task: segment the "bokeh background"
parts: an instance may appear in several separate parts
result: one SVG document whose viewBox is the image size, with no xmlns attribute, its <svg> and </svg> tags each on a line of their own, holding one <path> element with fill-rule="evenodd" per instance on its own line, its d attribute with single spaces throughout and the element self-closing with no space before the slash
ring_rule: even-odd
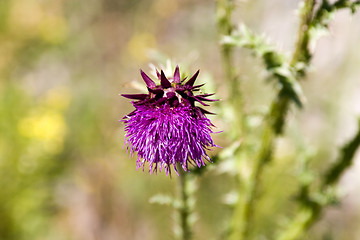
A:
<svg viewBox="0 0 360 240">
<path fill-rule="evenodd" d="M 205 90 L 215 91 L 222 102 L 208 110 L 221 112 L 212 119 L 221 133 L 214 136 L 218 145 L 227 146 L 232 143 L 227 135 L 229 114 L 222 114 L 226 110 L 227 87 L 223 79 L 215 15 L 215 1 L 205 0 L 0 0 L 0 240 L 70 240 L 173 239 L 173 210 L 169 206 L 150 204 L 149 199 L 160 192 L 175 196 L 176 176 L 166 177 L 164 173 L 153 175 L 135 169 L 136 158 L 129 158 L 123 145 L 124 137 L 123 124 L 118 121 L 133 108 L 119 93 L 136 93 L 140 80 L 139 67 L 148 72 L 152 70 L 148 63 L 165 64 L 169 58 L 189 75 L 201 68 L 199 82 L 207 83 Z M 313 170 L 321 172 L 335 157 L 339 146 L 352 136 L 356 130 L 357 118 L 360 114 L 360 47 L 360 14 L 351 15 L 347 10 L 334 15 L 329 34 L 322 36 L 313 48 L 315 53 L 311 70 L 303 85 L 307 100 L 304 110 L 292 109 L 285 136 L 279 140 L 275 163 L 266 172 L 267 181 L 263 192 L 271 197 L 258 203 L 263 215 L 256 217 L 260 232 L 272 233 L 275 225 L 280 225 L 284 215 L 290 217 L 294 205 L 290 198 L 296 191 L 296 177 L 297 165 L 293 162 L 303 148 L 314 157 Z M 256 32 L 265 33 L 280 50 L 291 53 L 297 33 L 298 19 L 296 11 L 300 1 L 253 0 L 236 2 L 235 21 L 244 22 Z M 339 206 L 329 208 L 322 219 L 310 232 L 311 239 L 360 239 L 360 160 L 358 154 L 357 160 L 341 181 Z M 209 171 L 200 179 L 196 209 L 199 220 L 194 224 L 195 239 L 220 239 L 232 210 L 224 203 L 224 197 L 234 186 L 234 178 L 219 171 Z M 261 60 L 254 58 L 248 50 L 236 51 L 246 109 L 249 113 L 264 112 L 269 102 L 274 96 L 273 85 L 267 83 Z M 258 124 L 259 119 L 254 118 L 254 124 Z"/>
</svg>

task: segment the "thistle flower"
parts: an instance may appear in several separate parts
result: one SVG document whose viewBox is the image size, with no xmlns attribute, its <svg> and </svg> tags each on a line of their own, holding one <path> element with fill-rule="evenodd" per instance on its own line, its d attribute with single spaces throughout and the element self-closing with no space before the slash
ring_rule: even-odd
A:
<svg viewBox="0 0 360 240">
<path fill-rule="evenodd" d="M 160 74 L 156 69 L 157 76 L 160 81 L 160 85 L 156 85 L 152 79 L 141 70 L 140 71 L 141 75 L 147 86 L 148 94 L 122 94 L 122 96 L 132 100 L 135 110 L 127 115 L 122 120 L 125 124 L 126 135 L 125 144 L 130 152 L 131 157 L 135 151 L 138 155 L 137 164 L 137 169 L 144 168 L 146 162 L 149 162 L 149 173 L 165 170 L 166 175 L 171 173 L 171 164 L 178 175 L 176 164 L 180 163 L 184 171 L 188 171 L 188 165 L 190 164 L 198 167 L 205 166 L 204 160 L 211 162 L 210 158 L 205 151 L 212 147 L 216 147 L 210 135 L 213 125 L 205 115 L 211 113 L 195 105 L 196 101 L 204 106 L 209 106 L 205 101 L 218 101 L 206 98 L 214 94 L 207 94 L 193 95 L 202 85 L 194 85 L 196 79 L 199 73 L 199 69 L 189 80 L 185 82 L 186 78 L 181 80 L 178 65 L 172 78 L 167 78 L 162 70 Z"/>
</svg>

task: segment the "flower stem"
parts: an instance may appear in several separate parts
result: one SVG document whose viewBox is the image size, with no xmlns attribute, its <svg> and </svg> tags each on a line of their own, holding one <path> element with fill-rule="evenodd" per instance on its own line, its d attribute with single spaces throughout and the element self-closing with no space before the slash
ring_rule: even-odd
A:
<svg viewBox="0 0 360 240">
<path fill-rule="evenodd" d="M 303 62 L 308 65 L 310 61 L 311 57 L 311 54 L 309 50 L 310 33 L 309 30 L 311 24 L 313 20 L 315 1 L 316 0 L 304 0 L 304 5 L 300 13 L 301 21 L 300 26 L 298 32 L 298 37 L 294 53 L 292 59 L 290 63 L 293 67 L 299 62 Z"/>
<path fill-rule="evenodd" d="M 260 151 L 251 176 L 248 183 L 248 188 L 246 192 L 246 200 L 242 203 L 238 203 L 244 205 L 239 207 L 242 208 L 242 219 L 239 221 L 241 225 L 240 230 L 240 236 L 236 238 L 245 240 L 250 239 L 251 231 L 253 224 L 253 220 L 255 213 L 255 207 L 258 194 L 260 190 L 263 172 L 266 165 L 271 161 L 273 148 L 277 136 L 281 134 L 283 130 L 286 116 L 290 105 L 291 100 L 288 95 L 285 94 L 281 89 L 276 99 L 272 103 L 270 112 L 266 118 L 266 124 L 263 135 Z M 301 24 L 299 30 L 298 38 L 294 53 L 290 65 L 295 66 L 300 61 L 308 64 L 311 58 L 308 48 L 309 38 L 309 34 L 308 32 L 311 21 L 314 8 L 315 0 L 305 0 L 301 16 Z"/>
<path fill-rule="evenodd" d="M 242 94 L 239 88 L 239 80 L 236 71 L 235 63 L 234 58 L 233 47 L 226 45 L 221 45 L 221 55 L 223 67 L 228 88 L 229 89 L 228 93 L 230 103 L 233 109 L 236 121 L 236 125 L 232 128 L 237 130 L 235 136 L 239 136 L 243 134 L 244 127 L 243 114 L 243 103 Z M 231 21 L 232 12 L 234 7 L 234 0 L 217 0 L 216 12 L 217 18 L 218 31 L 220 35 L 231 35 L 234 29 L 234 27 Z"/>
<path fill-rule="evenodd" d="M 243 110 L 243 97 L 240 88 L 239 80 L 236 71 L 233 46 L 223 44 L 220 46 L 223 69 L 228 89 L 229 103 L 234 113 L 234 122 L 231 128 L 232 134 L 236 139 L 245 137 L 246 132 L 245 121 L 245 116 Z M 220 36 L 231 36 L 234 30 L 234 27 L 232 23 L 232 12 L 234 8 L 234 0 L 217 0 L 216 5 L 216 12 L 218 31 Z M 235 206 L 232 221 L 226 235 L 231 235 L 229 237 L 238 236 L 239 231 L 241 224 L 239 215 L 242 215 L 241 208 Z M 242 188 L 239 188 L 239 195 L 240 197 L 237 205 L 241 205 L 240 202 L 243 202 Z M 238 180 L 241 184 L 243 181 L 241 174 L 239 174 Z M 233 238 L 237 240 L 237 237 Z"/>
<path fill-rule="evenodd" d="M 360 120 L 359 118 L 358 130 L 355 136 L 346 144 L 342 147 L 341 152 L 338 158 L 325 174 L 323 182 L 318 191 L 317 195 L 322 197 L 327 200 L 323 203 L 314 202 L 308 194 L 303 201 L 302 206 L 299 210 L 297 214 L 293 217 L 287 228 L 282 231 L 276 239 L 279 240 L 294 240 L 299 238 L 320 216 L 325 207 L 331 203 L 332 193 L 329 189 L 335 185 L 336 185 L 342 175 L 348 167 L 352 165 L 354 157 L 356 152 L 360 146 Z"/>
<path fill-rule="evenodd" d="M 191 197 L 188 184 L 190 183 L 189 178 L 192 176 L 189 176 L 187 172 L 182 171 L 181 167 L 179 170 L 178 185 L 178 193 L 180 205 L 178 207 L 179 221 L 180 229 L 179 236 L 179 240 L 191 240 L 192 238 L 192 233 L 190 220 L 191 210 L 191 205 L 190 203 Z"/>
</svg>

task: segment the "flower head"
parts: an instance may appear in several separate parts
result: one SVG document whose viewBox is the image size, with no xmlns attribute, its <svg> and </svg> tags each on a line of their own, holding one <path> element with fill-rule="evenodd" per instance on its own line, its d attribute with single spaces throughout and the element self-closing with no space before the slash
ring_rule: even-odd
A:
<svg viewBox="0 0 360 240">
<path fill-rule="evenodd" d="M 130 156 L 136 151 L 138 156 L 137 163 L 137 169 L 144 166 L 147 161 L 149 164 L 149 173 L 164 170 L 166 174 L 171 173 L 171 164 L 177 173 L 176 164 L 180 163 L 184 171 L 188 171 L 188 164 L 200 167 L 205 165 L 204 159 L 211 162 L 211 158 L 207 155 L 206 150 L 216 146 L 210 136 L 212 124 L 205 114 L 212 114 L 194 104 L 197 102 L 204 106 L 209 106 L 204 102 L 211 101 L 218 101 L 206 98 L 214 94 L 207 94 L 193 95 L 203 85 L 194 85 L 196 79 L 200 71 L 197 71 L 189 80 L 181 79 L 178 65 L 172 78 L 167 78 L 162 70 L 160 73 L 156 71 L 160 84 L 158 85 L 147 75 L 140 69 L 141 75 L 147 86 L 148 94 L 122 94 L 122 96 L 131 99 L 135 110 L 124 117 L 122 121 L 125 123 L 126 136 L 125 143 L 130 151 Z"/>
</svg>

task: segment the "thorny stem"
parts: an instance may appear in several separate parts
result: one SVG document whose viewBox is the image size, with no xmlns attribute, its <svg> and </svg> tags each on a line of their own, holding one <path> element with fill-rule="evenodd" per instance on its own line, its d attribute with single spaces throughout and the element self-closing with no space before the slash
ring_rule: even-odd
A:
<svg viewBox="0 0 360 240">
<path fill-rule="evenodd" d="M 298 37 L 294 53 L 292 59 L 290 63 L 293 67 L 297 62 L 303 62 L 307 65 L 309 63 L 311 58 L 311 54 L 308 47 L 309 45 L 310 37 L 309 28 L 312 22 L 315 2 L 315 0 L 305 0 L 303 8 L 301 13 L 301 15 L 302 13 L 300 26 L 298 32 Z"/>
<path fill-rule="evenodd" d="M 284 88 L 279 91 L 278 95 L 271 105 L 271 109 L 265 120 L 265 126 L 264 133 L 258 157 L 250 177 L 246 182 L 245 194 L 239 201 L 235 208 L 233 224 L 231 231 L 231 235 L 232 239 L 241 239 L 246 240 L 251 238 L 251 231 L 253 223 L 254 208 L 259 190 L 261 186 L 261 179 L 265 166 L 271 161 L 273 146 L 278 135 L 282 134 L 285 123 L 286 116 L 292 101 L 292 99 Z M 353 2 L 346 0 L 338 0 L 333 5 L 328 5 L 326 0 L 314 15 L 315 0 L 304 0 L 304 4 L 300 14 L 301 20 L 298 35 L 298 39 L 295 46 L 295 50 L 289 63 L 297 80 L 301 79 L 306 73 L 306 68 L 309 64 L 311 60 L 311 53 L 309 49 L 310 35 L 310 28 L 318 24 L 324 24 L 326 14 L 324 12 L 330 12 L 342 8 L 348 7 L 354 12 L 356 5 L 359 5 L 359 1 Z M 223 13 L 224 18 L 218 18 L 219 28 L 222 34 L 232 35 L 231 15 L 231 11 L 227 11 L 230 1 L 222 0 L 218 0 L 218 12 Z M 225 45 L 222 49 L 223 60 L 229 84 L 233 91 L 237 89 L 237 82 L 232 67 L 232 52 L 231 47 Z M 305 220 L 309 218 L 316 219 L 321 209 L 318 204 L 311 202 L 307 202 L 305 210 L 300 212 L 298 216 L 294 219 L 294 224 L 301 223 L 312 224 Z M 347 163 L 340 166 L 333 166 L 335 170 L 330 173 L 327 178 L 331 176 L 335 179 L 340 176 L 342 169 L 348 167 Z M 237 93 L 232 93 L 234 97 Z M 307 196 L 309 191 L 305 191 Z"/>
<path fill-rule="evenodd" d="M 305 231 L 308 228 L 319 218 L 321 214 L 324 209 L 330 202 L 329 200 L 322 204 L 314 201 L 307 194 L 306 199 L 303 199 L 303 205 L 285 230 L 278 236 L 277 240 L 294 240 L 299 238 Z M 331 198 L 331 191 L 328 190 L 335 185 L 336 185 L 341 176 L 348 167 L 352 165 L 355 153 L 360 146 L 360 118 L 359 120 L 358 127 L 358 131 L 356 135 L 346 144 L 342 147 L 340 156 L 328 170 L 324 176 L 324 180 L 318 192 L 327 199 Z"/>
<path fill-rule="evenodd" d="M 241 92 L 239 90 L 239 80 L 237 74 L 235 70 L 236 69 L 235 65 L 233 47 L 229 45 L 221 45 L 221 54 L 222 62 L 226 80 L 227 81 L 229 101 L 234 113 L 236 121 L 232 129 L 236 129 L 236 133 L 233 135 L 244 137 L 245 133 L 245 128 L 243 110 L 243 101 Z M 218 31 L 220 35 L 232 35 L 234 28 L 232 21 L 232 13 L 234 6 L 234 0 L 217 0 L 216 5 L 216 11 L 217 19 Z M 238 239 L 236 234 L 240 232 L 238 230 L 241 225 L 240 219 L 238 216 L 241 214 L 242 208 L 235 206 L 232 223 L 227 234 L 231 234 L 236 237 L 233 239 Z M 239 176 L 239 181 L 242 181 Z M 239 195 L 243 195 L 240 192 Z"/>
<path fill-rule="evenodd" d="M 356 136 L 347 144 L 341 149 L 341 155 L 339 158 L 333 165 L 326 173 L 324 180 L 322 184 L 322 188 L 324 189 L 331 185 L 336 184 L 342 174 L 348 167 L 352 165 L 352 160 L 356 151 L 360 144 L 360 120 L 359 118 L 358 127 L 358 132 Z"/>
<path fill-rule="evenodd" d="M 289 97 L 280 90 L 279 94 L 272 104 L 267 120 L 261 145 L 261 149 L 257 158 L 256 164 L 251 177 L 249 186 L 248 195 L 244 205 L 243 214 L 243 218 L 241 222 L 243 226 L 241 230 L 241 235 L 240 239 L 248 240 L 250 236 L 253 223 L 254 212 L 254 208 L 261 185 L 261 177 L 263 174 L 264 167 L 271 161 L 273 146 L 277 136 L 281 134 L 284 126 L 285 119 L 291 100 Z M 309 27 L 314 9 L 315 0 L 305 0 L 303 10 L 302 8 L 301 22 L 299 30 L 298 38 L 294 53 L 290 65 L 294 66 L 299 62 L 309 63 L 311 55 L 308 49 L 309 37 Z"/>
<path fill-rule="evenodd" d="M 308 186 L 302 187 L 299 191 L 304 193 L 300 195 L 300 199 L 301 206 L 297 213 L 293 219 L 283 231 L 278 235 L 277 240 L 294 240 L 299 238 L 320 216 L 325 207 L 331 203 L 332 193 L 331 188 L 335 186 L 341 176 L 348 167 L 352 165 L 354 155 L 356 151 L 360 146 L 360 119 L 359 122 L 359 128 L 357 133 L 352 140 L 341 149 L 340 155 L 333 165 L 328 170 L 323 178 L 323 180 L 317 192 L 318 195 L 323 197 L 326 201 L 322 203 L 317 202 L 313 200 L 308 188 Z M 323 1 L 321 5 L 314 15 L 313 20 L 309 22 L 314 25 L 319 24 L 327 25 L 324 21 L 325 12 L 330 12 L 344 8 L 349 8 L 353 12 L 355 12 L 355 7 L 360 5 L 360 1 L 337 0 L 337 1 L 330 5 L 327 1 Z M 306 38 L 309 38 L 308 33 Z"/>
<path fill-rule="evenodd" d="M 235 207 L 233 225 L 231 231 L 231 239 L 240 239 L 247 240 L 252 237 L 250 236 L 253 223 L 254 208 L 259 190 L 261 186 L 261 179 L 265 167 L 271 160 L 274 143 L 278 135 L 282 134 L 285 123 L 286 116 L 292 101 L 285 89 L 281 89 L 276 98 L 271 105 L 271 109 L 265 120 L 265 128 L 260 150 L 252 174 L 246 183 L 245 196 L 241 196 L 242 198 Z M 297 80 L 301 79 L 306 73 L 306 68 L 309 64 L 311 60 L 311 54 L 309 49 L 310 35 L 309 29 L 316 24 L 324 24 L 324 11 L 330 12 L 342 8 L 348 7 L 354 12 L 355 7 L 360 4 L 359 1 L 353 2 L 346 0 L 339 0 L 331 5 L 323 5 L 328 2 L 323 0 L 323 4 L 318 10 L 314 15 L 315 0 L 304 0 L 304 4 L 300 14 L 301 20 L 298 35 L 298 39 L 295 46 L 295 50 L 289 63 Z M 224 45 L 222 48 L 222 54 L 224 67 L 229 86 L 231 87 L 230 96 L 236 99 L 241 99 L 236 97 L 238 87 L 238 83 L 234 72 L 232 51 L 231 46 Z M 232 35 L 231 12 L 231 0 L 217 0 L 218 21 L 219 29 L 222 34 L 228 35 Z M 303 223 L 307 226 L 313 222 L 305 220 L 308 219 L 316 219 L 321 209 L 318 204 L 308 203 L 304 211 L 300 211 L 299 215 L 294 218 L 294 224 Z M 334 171 L 327 176 L 340 176 L 342 168 L 334 166 Z M 346 169 L 346 163 L 341 166 Z"/>
<path fill-rule="evenodd" d="M 221 54 L 223 67 L 229 91 L 229 99 L 232 107 L 235 113 L 235 119 L 240 122 L 234 127 L 240 131 L 237 135 L 243 135 L 243 124 L 244 124 L 242 112 L 243 104 L 242 95 L 239 91 L 239 83 L 237 74 L 235 70 L 236 69 L 234 61 L 233 51 L 233 47 L 225 45 L 221 45 Z M 217 5 L 216 9 L 218 29 L 221 35 L 231 35 L 233 31 L 234 27 L 231 21 L 231 16 L 234 6 L 234 0 L 217 0 Z"/>
<path fill-rule="evenodd" d="M 179 240 L 191 240 L 192 236 L 192 232 L 190 224 L 191 207 L 190 206 L 190 194 L 188 190 L 189 178 L 188 173 L 183 171 L 179 168 L 178 187 L 178 193 L 180 202 L 180 206 L 178 207 L 179 221 L 180 229 Z"/>
<path fill-rule="evenodd" d="M 251 229 L 253 225 L 254 209 L 255 204 L 257 195 L 260 187 L 261 181 L 261 177 L 266 163 L 270 161 L 272 152 L 274 134 L 273 130 L 268 126 L 265 130 L 262 141 L 262 148 L 260 151 L 259 160 L 260 158 L 261 162 L 255 166 L 257 167 L 253 170 L 253 174 L 251 177 L 249 185 L 249 189 L 245 203 L 243 211 L 243 218 L 242 223 L 243 221 L 244 226 L 241 233 L 241 239 L 249 239 Z"/>
</svg>

